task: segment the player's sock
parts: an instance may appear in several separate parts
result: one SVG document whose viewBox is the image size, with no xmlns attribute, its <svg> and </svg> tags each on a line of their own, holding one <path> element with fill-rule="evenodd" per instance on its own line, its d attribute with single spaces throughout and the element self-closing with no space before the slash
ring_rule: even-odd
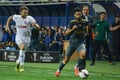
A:
<svg viewBox="0 0 120 80">
<path fill-rule="evenodd" d="M 25 51 L 23 51 L 23 52 L 22 56 L 23 54 L 21 65 L 24 65 L 25 57 Z"/>
<path fill-rule="evenodd" d="M 85 59 L 80 58 L 78 59 L 78 63 L 79 71 L 82 71 L 80 70 L 85 69 L 86 65 L 86 59 L 84 58 Z"/>
<path fill-rule="evenodd" d="M 75 66 L 75 67 L 79 67 L 79 64 L 81 60 L 79 57 L 77 63 Z"/>
<path fill-rule="evenodd" d="M 55 76 L 58 77 L 60 76 L 61 71 L 65 65 L 65 62 L 64 61 L 62 62 L 61 63 L 58 70 L 55 72 Z"/>
<path fill-rule="evenodd" d="M 25 50 L 24 52 L 23 50 L 22 55 L 20 66 L 20 70 L 18 71 L 23 72 L 24 70 L 24 66 L 25 54 Z"/>
<path fill-rule="evenodd" d="M 22 50 L 19 51 L 19 56 L 18 60 L 21 66 L 23 63 L 24 53 L 23 55 L 24 51 Z"/>
<path fill-rule="evenodd" d="M 59 67 L 59 71 L 61 71 L 65 65 L 65 64 L 64 60 L 63 63 L 62 61 Z"/>
</svg>

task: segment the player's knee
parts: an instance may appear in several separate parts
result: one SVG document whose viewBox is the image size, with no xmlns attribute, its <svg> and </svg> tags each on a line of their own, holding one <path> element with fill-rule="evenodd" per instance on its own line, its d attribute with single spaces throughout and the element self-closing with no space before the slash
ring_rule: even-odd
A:
<svg viewBox="0 0 120 80">
<path fill-rule="evenodd" d="M 20 50 L 24 50 L 25 49 L 25 45 L 23 43 L 19 44 L 19 46 Z"/>
<path fill-rule="evenodd" d="M 84 59 L 86 56 L 85 51 L 80 51 L 80 58 Z"/>
</svg>

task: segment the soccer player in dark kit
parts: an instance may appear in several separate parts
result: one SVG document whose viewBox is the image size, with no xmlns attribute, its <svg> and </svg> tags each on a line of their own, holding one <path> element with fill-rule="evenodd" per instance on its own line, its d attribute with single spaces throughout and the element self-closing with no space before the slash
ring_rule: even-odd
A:
<svg viewBox="0 0 120 80">
<path fill-rule="evenodd" d="M 65 56 L 63 60 L 60 64 L 59 67 L 55 73 L 55 76 L 58 77 L 59 77 L 61 72 L 63 68 L 68 62 L 73 53 L 76 51 L 80 54 L 79 55 L 78 61 L 75 67 L 74 66 L 75 75 L 78 76 L 79 71 L 82 71 L 80 70 L 85 69 L 86 63 L 85 56 L 86 52 L 85 43 L 84 45 L 85 41 L 85 36 L 88 35 L 88 28 L 87 23 L 82 21 L 82 13 L 79 7 L 76 7 L 74 10 L 74 15 L 75 19 L 71 21 L 70 22 L 67 29 L 66 34 L 66 35 L 70 35 L 69 45 L 68 46 Z"/>
</svg>

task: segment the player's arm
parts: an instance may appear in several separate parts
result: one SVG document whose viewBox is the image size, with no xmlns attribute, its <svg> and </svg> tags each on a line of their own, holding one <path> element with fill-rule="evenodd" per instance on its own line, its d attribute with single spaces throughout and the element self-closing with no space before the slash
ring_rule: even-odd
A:
<svg viewBox="0 0 120 80">
<path fill-rule="evenodd" d="M 40 29 L 40 26 L 36 23 L 32 23 L 32 26 L 36 29 Z"/>
<path fill-rule="evenodd" d="M 72 33 L 76 28 L 77 30 L 77 25 L 75 24 L 76 22 L 76 20 L 72 20 L 69 24 L 65 34 L 68 35 Z"/>
<path fill-rule="evenodd" d="M 12 21 L 13 17 L 14 16 L 10 16 L 7 21 L 5 28 L 6 31 L 10 32 L 10 30 L 9 26 Z"/>
<path fill-rule="evenodd" d="M 76 28 L 77 30 L 77 26 L 75 25 L 73 25 L 72 29 L 68 28 L 66 31 L 66 35 L 71 34 Z"/>
<path fill-rule="evenodd" d="M 111 26 L 110 28 L 110 31 L 114 31 L 120 28 L 120 25 L 118 25 L 114 27 Z"/>
<path fill-rule="evenodd" d="M 31 25 L 36 29 L 40 29 L 40 26 L 37 24 L 35 19 L 31 16 L 29 16 Z"/>
</svg>

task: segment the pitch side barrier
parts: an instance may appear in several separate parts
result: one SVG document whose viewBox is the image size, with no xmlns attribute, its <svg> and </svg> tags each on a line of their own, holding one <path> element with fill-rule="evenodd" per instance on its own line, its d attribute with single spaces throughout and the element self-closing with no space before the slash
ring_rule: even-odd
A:
<svg viewBox="0 0 120 80">
<path fill-rule="evenodd" d="M 59 51 L 26 51 L 25 55 L 26 53 L 25 60 L 27 62 L 34 62 L 49 63 L 58 63 L 59 61 Z M 19 50 L 8 50 L 0 49 L 0 60 L 3 61 L 9 61 L 13 62 L 17 60 L 15 59 L 18 59 Z"/>
</svg>

